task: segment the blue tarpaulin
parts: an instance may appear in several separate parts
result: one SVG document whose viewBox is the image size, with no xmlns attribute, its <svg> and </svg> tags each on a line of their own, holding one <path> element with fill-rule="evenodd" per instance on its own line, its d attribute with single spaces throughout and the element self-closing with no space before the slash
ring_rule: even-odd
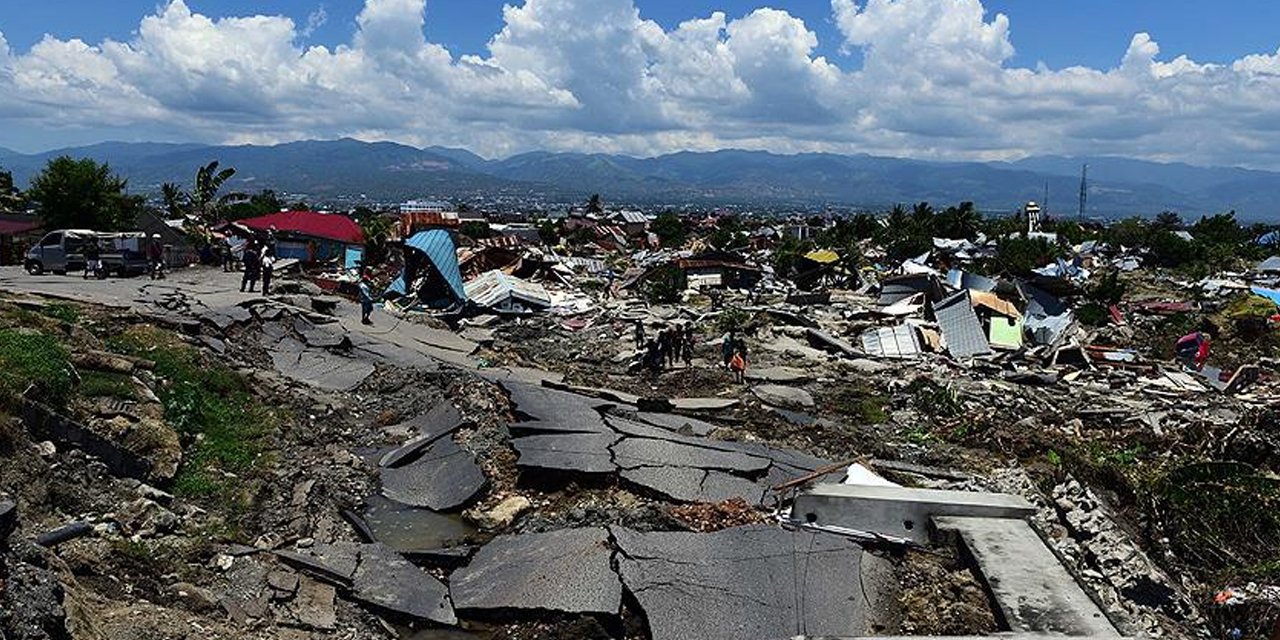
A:
<svg viewBox="0 0 1280 640">
<path fill-rule="evenodd" d="M 344 260 L 344 269 L 348 269 L 348 270 L 357 268 L 363 259 L 363 248 L 359 247 L 348 247 L 345 249 Z"/>
<path fill-rule="evenodd" d="M 1255 286 L 1250 289 L 1256 295 L 1261 296 L 1269 299 L 1279 305 L 1280 305 L 1280 290 L 1266 288 Z"/>
<path fill-rule="evenodd" d="M 405 246 L 423 253 L 447 283 L 456 300 L 463 301 L 467 299 L 462 277 L 457 259 L 456 248 L 452 238 L 447 231 L 440 229 L 433 229 L 417 233 L 405 241 Z M 402 293 L 405 286 L 402 273 L 401 279 L 396 282 L 401 287 L 398 291 Z"/>
</svg>

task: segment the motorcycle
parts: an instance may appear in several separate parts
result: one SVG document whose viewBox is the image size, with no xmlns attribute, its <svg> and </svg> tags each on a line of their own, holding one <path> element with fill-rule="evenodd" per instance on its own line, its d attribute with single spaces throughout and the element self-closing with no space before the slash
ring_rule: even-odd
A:
<svg viewBox="0 0 1280 640">
<path fill-rule="evenodd" d="M 163 260 L 156 260 L 151 263 L 149 270 L 150 280 L 162 280 L 166 278 L 165 266 Z"/>
</svg>

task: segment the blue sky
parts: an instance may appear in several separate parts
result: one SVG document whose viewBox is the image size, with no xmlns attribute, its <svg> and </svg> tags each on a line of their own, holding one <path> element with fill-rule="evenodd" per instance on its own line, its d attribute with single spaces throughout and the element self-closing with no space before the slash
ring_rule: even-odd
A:
<svg viewBox="0 0 1280 640">
<path fill-rule="evenodd" d="M 1146 31 L 1159 41 L 1164 52 L 1173 56 L 1184 54 L 1200 62 L 1227 62 L 1248 53 L 1273 52 L 1280 46 L 1280 3 L 1273 0 L 1236 0 L 1212 10 L 1201 0 L 985 0 L 988 13 L 1003 12 L 1014 22 L 1011 41 L 1017 50 L 1011 64 L 1030 67 L 1042 62 L 1054 68 L 1076 65 L 1104 68 L 1117 64 L 1131 35 Z M 157 8 L 158 0 L 9 0 L 0 16 L 0 28 L 14 48 L 25 50 L 47 33 L 64 39 L 76 37 L 92 43 L 107 38 L 126 40 L 137 27 L 139 17 Z M 819 35 L 819 53 L 845 65 L 847 58 L 839 54 L 840 36 L 832 21 L 830 3 L 825 0 L 637 0 L 642 16 L 672 29 L 682 21 L 720 10 L 735 18 L 763 6 L 779 7 L 802 19 Z M 322 6 L 328 19 L 306 42 L 331 46 L 348 42 L 356 29 L 355 18 L 364 4 L 359 0 L 190 0 L 191 9 L 216 17 L 263 13 L 288 15 L 301 25 Z M 502 26 L 503 0 L 428 0 L 426 36 L 457 53 L 483 54 L 488 41 Z"/>
<path fill-rule="evenodd" d="M 0 145 L 27 152 L 111 140 L 266 144 L 341 137 L 463 147 L 493 158 L 535 149 L 612 152 L 643 156 L 686 150 L 745 148 L 780 152 L 823 151 L 956 160 L 1004 160 L 1036 155 L 1120 155 L 1154 160 L 1280 169 L 1280 1 L 1239 0 L 1221 4 L 1168 0 L 520 0 L 504 14 L 502 0 L 6 0 L 0 24 Z"/>
</svg>

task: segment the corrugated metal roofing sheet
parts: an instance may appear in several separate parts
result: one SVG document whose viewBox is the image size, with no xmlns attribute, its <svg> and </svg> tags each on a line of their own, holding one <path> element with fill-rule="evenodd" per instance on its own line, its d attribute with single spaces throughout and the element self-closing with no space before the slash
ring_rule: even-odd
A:
<svg viewBox="0 0 1280 640">
<path fill-rule="evenodd" d="M 551 307 L 551 299 L 546 289 L 539 285 L 525 281 L 497 270 L 493 270 L 485 273 L 465 284 L 467 298 L 481 307 L 499 307 L 510 297 L 527 306 L 545 308 Z"/>
<path fill-rule="evenodd" d="M 907 324 L 893 327 L 885 327 L 868 330 L 861 335 L 862 348 L 866 353 L 891 358 L 912 358 L 918 356 L 921 351 L 921 346 L 915 329 Z"/>
<path fill-rule="evenodd" d="M 425 254 L 448 284 L 455 297 L 460 300 L 468 300 L 467 295 L 463 282 L 456 251 L 456 247 L 451 237 L 447 231 L 440 229 L 434 229 L 417 233 L 405 241 L 405 246 L 419 251 Z"/>
<path fill-rule="evenodd" d="M 957 359 L 966 359 L 991 353 L 989 342 L 975 313 L 967 290 L 963 290 L 934 304 L 934 314 L 938 322 L 948 351 Z"/>
</svg>

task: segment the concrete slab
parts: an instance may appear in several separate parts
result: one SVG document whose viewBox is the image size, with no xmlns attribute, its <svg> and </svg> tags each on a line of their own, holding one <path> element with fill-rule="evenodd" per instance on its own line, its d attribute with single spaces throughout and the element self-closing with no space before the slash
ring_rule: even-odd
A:
<svg viewBox="0 0 1280 640">
<path fill-rule="evenodd" d="M 590 474 L 609 474 L 618 470 L 609 447 L 620 439 L 616 434 L 597 434 L 576 433 L 560 435 L 539 435 L 512 439 L 511 444 L 520 455 L 516 465 L 523 469 L 541 469 L 567 471 Z"/>
<path fill-rule="evenodd" d="M 797 496 L 793 509 L 794 517 L 818 524 L 833 525 L 910 539 L 922 543 L 929 542 L 928 523 L 935 517 L 949 515 L 1020 519 L 1035 514 L 1035 508 L 1022 497 L 1004 494 L 856 485 L 818 484 Z"/>
<path fill-rule="evenodd" d="M 332 544 L 317 544 L 306 552 L 281 551 L 276 554 L 283 562 L 319 579 L 342 588 L 352 599 L 398 616 L 426 620 L 448 625 L 456 624 L 457 620 L 448 598 L 448 588 L 437 579 L 412 564 L 401 555 L 383 544 L 363 544 L 339 542 Z"/>
<path fill-rule="evenodd" d="M 802 384 L 811 380 L 811 376 L 803 370 L 782 366 L 777 366 L 768 368 L 748 369 L 744 375 L 748 381 L 781 384 Z"/>
<path fill-rule="evenodd" d="M 429 445 L 418 459 L 399 468 L 383 467 L 380 472 L 383 495 L 400 503 L 440 511 L 454 510 L 466 505 L 480 495 L 488 485 L 488 481 L 472 454 L 462 449 L 450 438 L 444 437 Z"/>
<path fill-rule="evenodd" d="M 461 610 L 534 610 L 615 615 L 621 607 L 622 584 L 610 565 L 612 556 L 606 529 L 593 527 L 532 534 L 499 536 L 480 550 L 468 566 L 454 572 L 449 578 L 454 605 Z"/>
<path fill-rule="evenodd" d="M 753 387 L 752 391 L 754 395 L 766 404 L 774 406 L 795 409 L 812 409 L 815 405 L 814 397 L 803 389 L 774 384 L 765 384 Z"/>
<path fill-rule="evenodd" d="M 888 563 L 864 554 L 859 547 L 838 537 L 819 534 L 789 532 L 769 526 L 738 527 L 708 534 L 680 532 L 641 533 L 618 527 L 610 528 L 619 548 L 618 565 L 623 582 L 644 610 L 653 640 L 737 640 L 745 638 L 788 638 L 806 633 L 816 636 L 857 636 L 866 630 L 868 595 L 862 591 L 866 573 L 889 573 Z"/>
<path fill-rule="evenodd" d="M 614 458 L 619 467 L 630 469 L 648 466 L 674 466 L 691 467 L 708 470 L 715 469 L 738 472 L 745 474 L 762 474 L 770 465 L 770 460 L 736 452 L 716 450 L 663 440 L 636 438 L 626 438 L 612 447 Z"/>
<path fill-rule="evenodd" d="M 738 399 L 728 398 L 677 398 L 670 400 L 671 407 L 677 410 L 683 411 L 700 412 L 712 412 L 721 411 L 733 408 L 739 404 Z"/>
<path fill-rule="evenodd" d="M 942 516 L 933 519 L 938 531 L 958 535 L 967 553 L 973 558 L 992 597 L 1001 626 L 1017 632 L 1056 633 L 1071 636 L 1110 637 L 1119 635 L 1114 626 L 1071 576 L 1025 520 Z"/>
</svg>

